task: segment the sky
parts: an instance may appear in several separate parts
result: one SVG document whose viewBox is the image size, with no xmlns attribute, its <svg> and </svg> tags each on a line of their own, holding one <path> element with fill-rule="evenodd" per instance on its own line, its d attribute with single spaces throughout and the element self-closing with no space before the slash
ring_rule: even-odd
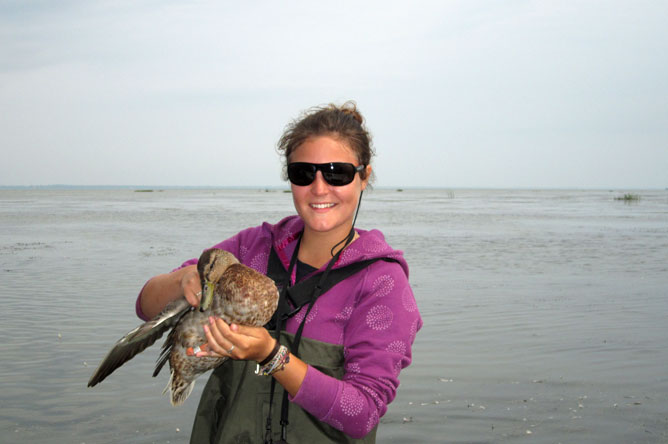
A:
<svg viewBox="0 0 668 444">
<path fill-rule="evenodd" d="M 365 118 L 377 152 L 373 164 L 377 187 L 661 189 L 668 187 L 668 26 L 668 2 L 662 0 L 458 1 L 319 1 L 0 0 L 0 185 L 43 185 L 284 186 L 276 144 L 287 124 L 313 106 L 354 100 Z"/>
</svg>

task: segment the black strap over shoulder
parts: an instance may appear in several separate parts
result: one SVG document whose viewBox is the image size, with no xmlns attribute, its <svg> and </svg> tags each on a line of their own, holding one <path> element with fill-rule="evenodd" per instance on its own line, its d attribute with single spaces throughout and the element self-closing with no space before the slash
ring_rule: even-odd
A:
<svg viewBox="0 0 668 444">
<path fill-rule="evenodd" d="M 306 279 L 290 287 L 288 272 L 284 267 L 274 249 L 272 248 L 269 257 L 267 271 L 267 276 L 274 280 L 281 290 L 280 286 L 288 285 L 286 291 L 281 293 L 287 296 L 279 299 L 279 306 L 273 318 L 266 326 L 270 330 L 275 328 L 277 313 L 282 313 L 283 321 L 288 319 L 300 311 L 302 307 L 308 304 L 311 300 L 322 276 L 323 272 L 318 272 Z M 378 260 L 398 262 L 390 258 L 374 258 L 357 262 L 339 268 L 330 270 L 326 278 L 320 285 L 320 294 L 324 293 L 335 285 L 362 270 Z"/>
</svg>

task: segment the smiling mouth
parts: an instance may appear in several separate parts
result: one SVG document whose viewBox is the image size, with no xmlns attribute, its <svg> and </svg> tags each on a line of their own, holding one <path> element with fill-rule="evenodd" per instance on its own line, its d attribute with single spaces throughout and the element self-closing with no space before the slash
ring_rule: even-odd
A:
<svg viewBox="0 0 668 444">
<path fill-rule="evenodd" d="M 337 204 L 331 203 L 324 203 L 320 204 L 310 204 L 311 207 L 315 209 L 325 209 L 334 207 Z"/>
</svg>

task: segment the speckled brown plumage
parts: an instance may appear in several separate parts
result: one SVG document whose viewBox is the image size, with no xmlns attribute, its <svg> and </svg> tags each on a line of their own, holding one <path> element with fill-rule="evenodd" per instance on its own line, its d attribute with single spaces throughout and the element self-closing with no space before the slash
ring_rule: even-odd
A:
<svg viewBox="0 0 668 444">
<path fill-rule="evenodd" d="M 216 248 L 204 252 L 198 262 L 198 269 L 204 290 L 208 281 L 213 290 L 213 298 L 210 308 L 204 311 L 192 309 L 184 298 L 180 298 L 167 306 L 159 315 L 130 332 L 118 341 L 102 362 L 89 381 L 88 386 L 94 386 L 131 358 L 151 345 L 169 329 L 173 328 L 164 344 L 153 376 L 157 375 L 166 362 L 170 363 L 171 377 L 166 389 L 170 391 L 172 405 L 181 405 L 192 391 L 195 379 L 201 374 L 220 365 L 227 358 L 217 358 L 186 356 L 186 348 L 201 346 L 206 340 L 202 325 L 208 322 L 208 317 L 213 315 L 231 323 L 253 326 L 262 326 L 268 322 L 276 309 L 278 301 L 278 292 L 272 280 L 254 270 L 239 263 L 231 253 Z"/>
</svg>

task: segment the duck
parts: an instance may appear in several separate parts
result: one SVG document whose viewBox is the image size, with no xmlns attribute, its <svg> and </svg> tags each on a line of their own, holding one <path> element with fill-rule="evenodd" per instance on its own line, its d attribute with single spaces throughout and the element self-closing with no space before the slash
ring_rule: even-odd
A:
<svg viewBox="0 0 668 444">
<path fill-rule="evenodd" d="M 278 305 L 279 293 L 272 279 L 240 263 L 232 253 L 215 247 L 204 251 L 198 259 L 197 268 L 202 286 L 202 297 L 199 308 L 192 307 L 184 297 L 172 301 L 158 315 L 127 333 L 114 344 L 88 381 L 88 387 L 92 387 L 101 382 L 118 368 L 138 354 L 152 345 L 169 330 L 156 364 L 153 376 L 157 376 L 168 361 L 170 369 L 170 379 L 162 394 L 169 391 L 171 404 L 175 406 L 183 404 L 193 390 L 197 377 L 225 362 L 228 357 L 195 357 L 192 350 L 207 342 L 203 327 L 207 323 L 210 316 L 219 317 L 229 324 L 233 323 L 250 326 L 263 326 L 270 321 Z"/>
</svg>

